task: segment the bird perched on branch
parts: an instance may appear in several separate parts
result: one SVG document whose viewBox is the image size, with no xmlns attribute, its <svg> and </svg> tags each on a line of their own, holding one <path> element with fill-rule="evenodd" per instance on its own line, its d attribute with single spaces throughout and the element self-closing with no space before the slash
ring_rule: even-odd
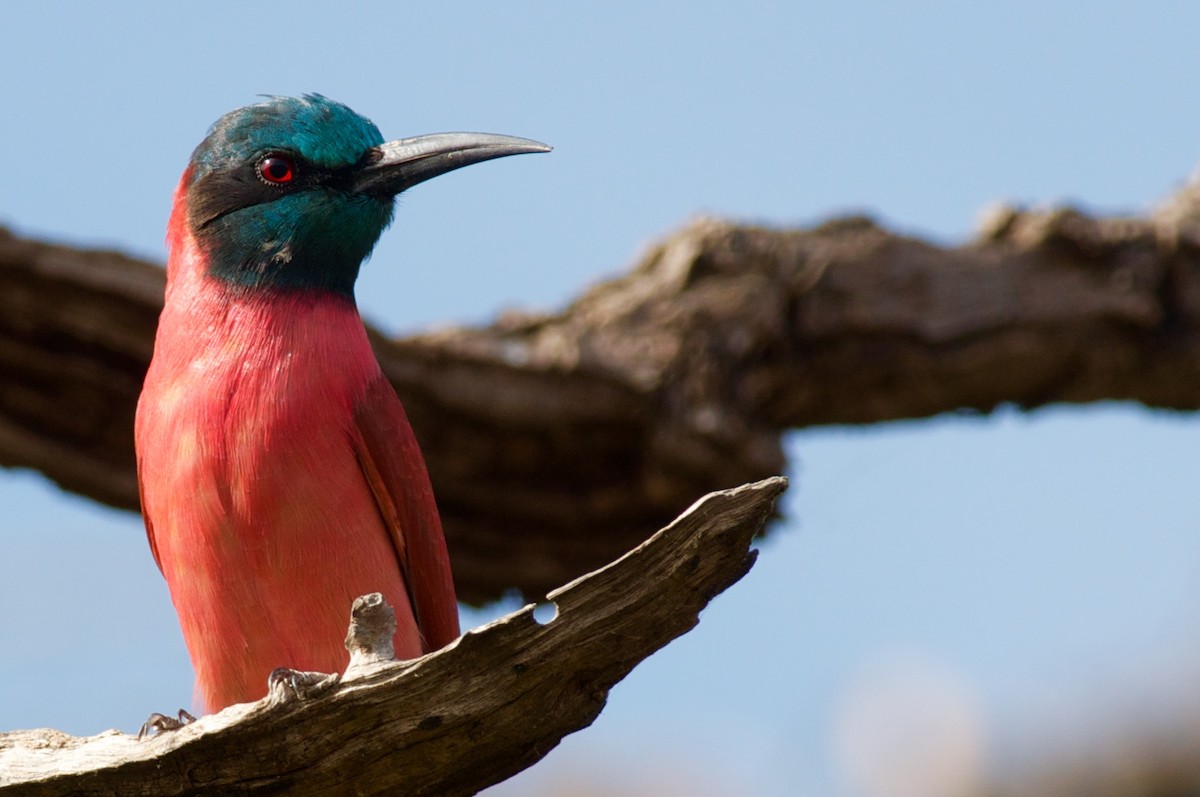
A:
<svg viewBox="0 0 1200 797">
<path fill-rule="evenodd" d="M 445 542 L 423 459 L 401 404 L 373 355 L 352 293 L 360 265 L 392 218 L 394 197 L 411 186 L 460 167 L 507 155 L 549 151 L 539 142 L 491 134 L 446 133 L 385 142 L 375 125 L 340 103 L 311 94 L 302 98 L 273 98 L 222 116 L 195 151 L 176 189 L 168 233 L 168 283 L 152 359 L 137 410 L 136 441 L 141 499 L 151 550 L 167 581 L 194 667 L 198 708 L 211 711 L 264 696 L 269 673 L 279 667 L 340 673 L 349 658 L 341 644 L 353 598 L 380 591 L 396 610 L 395 655 L 408 659 L 445 645 L 458 635 L 457 607 Z"/>
</svg>

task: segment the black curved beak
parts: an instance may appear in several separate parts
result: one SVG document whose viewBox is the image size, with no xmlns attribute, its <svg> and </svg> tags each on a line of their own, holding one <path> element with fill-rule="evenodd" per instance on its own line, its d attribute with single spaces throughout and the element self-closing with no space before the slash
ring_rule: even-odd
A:
<svg viewBox="0 0 1200 797">
<path fill-rule="evenodd" d="M 494 134 L 457 132 L 425 135 L 388 142 L 373 149 L 368 161 L 358 170 L 351 182 L 352 190 L 377 196 L 390 197 L 429 179 L 465 166 L 511 155 L 552 151 L 552 147 L 536 141 L 516 137 Z"/>
</svg>

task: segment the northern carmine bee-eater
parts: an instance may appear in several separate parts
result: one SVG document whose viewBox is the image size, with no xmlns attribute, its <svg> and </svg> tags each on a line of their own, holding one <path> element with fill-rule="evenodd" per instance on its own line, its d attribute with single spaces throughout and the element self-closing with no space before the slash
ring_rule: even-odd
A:
<svg viewBox="0 0 1200 797">
<path fill-rule="evenodd" d="M 415 184 L 460 167 L 508 155 L 549 151 L 539 142 L 491 134 L 449 133 L 385 142 L 375 124 L 337 102 L 312 94 L 301 98 L 275 98 L 225 114 L 196 149 L 177 187 L 168 230 L 167 288 L 150 367 L 137 410 L 136 443 L 142 505 L 151 549 L 169 587 L 195 670 L 197 708 L 211 711 L 264 696 L 269 674 L 278 667 L 339 673 L 349 659 L 342 644 L 352 601 L 364 593 L 381 592 L 397 611 L 397 657 L 412 658 L 445 645 L 459 634 L 457 610 L 447 551 L 426 468 L 402 406 L 374 356 L 352 295 L 359 267 L 391 220 L 395 196 Z"/>
</svg>

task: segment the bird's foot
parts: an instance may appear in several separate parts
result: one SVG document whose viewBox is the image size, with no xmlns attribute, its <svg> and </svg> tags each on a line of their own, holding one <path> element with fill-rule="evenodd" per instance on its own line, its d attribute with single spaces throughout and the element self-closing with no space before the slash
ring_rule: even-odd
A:
<svg viewBox="0 0 1200 797">
<path fill-rule="evenodd" d="M 176 717 L 170 717 L 160 713 L 152 713 L 143 724 L 140 729 L 137 738 L 140 741 L 150 736 L 180 729 L 196 720 L 195 716 L 183 709 L 179 709 Z"/>
<path fill-rule="evenodd" d="M 279 704 L 293 698 L 306 699 L 318 696 L 341 681 L 341 674 L 299 671 L 282 667 L 274 670 L 268 677 L 268 696 L 273 704 Z"/>
</svg>

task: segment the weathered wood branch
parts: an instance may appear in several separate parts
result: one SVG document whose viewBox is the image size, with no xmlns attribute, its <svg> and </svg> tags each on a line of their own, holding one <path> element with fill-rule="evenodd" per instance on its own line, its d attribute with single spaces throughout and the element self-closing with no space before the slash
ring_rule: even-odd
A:
<svg viewBox="0 0 1200 797">
<path fill-rule="evenodd" d="M 809 230 L 773 230 L 700 220 L 654 247 L 629 274 L 591 288 L 561 313 L 538 316 L 512 314 L 483 329 L 457 329 L 398 341 L 375 336 L 380 359 L 403 399 L 429 461 L 463 598 L 480 602 L 514 586 L 534 594 L 611 558 L 706 490 L 779 472 L 785 467 L 780 439 L 786 429 L 817 424 L 868 423 L 962 410 L 985 412 L 1006 401 L 1023 406 L 1120 399 L 1185 410 L 1200 404 L 1200 220 L 1194 184 L 1148 218 L 1092 218 L 1068 209 L 1037 212 L 996 211 L 976 241 L 944 248 L 883 230 L 865 219 L 843 219 Z M 80 251 L 0 234 L 0 465 L 38 468 L 65 487 L 126 509 L 137 507 L 131 429 L 135 402 L 149 354 L 164 279 L 159 268 L 112 253 Z"/>
<path fill-rule="evenodd" d="M 4 797 L 198 795 L 228 794 L 319 795 L 361 794 L 471 795 L 528 767 L 546 755 L 566 735 L 589 725 L 603 708 L 609 690 L 644 658 L 695 626 L 703 606 L 746 574 L 756 558 L 750 546 L 787 482 L 780 477 L 705 496 L 669 526 L 619 560 L 548 594 L 559 614 L 544 626 L 534 619 L 532 605 L 467 634 L 443 650 L 410 662 L 371 662 L 379 644 L 353 634 L 348 642 L 361 658 L 339 683 L 305 699 L 237 705 L 144 743 L 115 730 L 85 739 L 47 730 L 0 733 L 0 792 Z M 368 637 L 372 626 L 358 618 Z"/>
</svg>

